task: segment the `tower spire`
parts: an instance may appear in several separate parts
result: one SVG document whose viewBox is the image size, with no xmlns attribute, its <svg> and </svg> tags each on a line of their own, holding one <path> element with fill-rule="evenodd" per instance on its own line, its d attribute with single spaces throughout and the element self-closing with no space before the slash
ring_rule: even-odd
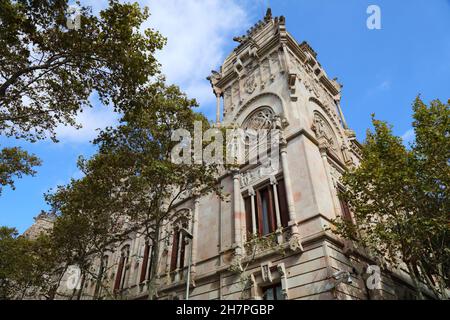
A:
<svg viewBox="0 0 450 320">
<path fill-rule="evenodd" d="M 267 7 L 266 14 L 264 18 L 265 21 L 267 21 L 271 19 L 272 19 L 272 11 L 270 6 L 270 2 L 271 1 L 267 0 Z"/>
</svg>

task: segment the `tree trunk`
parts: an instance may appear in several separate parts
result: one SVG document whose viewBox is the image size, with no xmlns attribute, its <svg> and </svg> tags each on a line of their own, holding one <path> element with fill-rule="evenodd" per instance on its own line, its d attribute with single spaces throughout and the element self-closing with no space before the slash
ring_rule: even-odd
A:
<svg viewBox="0 0 450 320">
<path fill-rule="evenodd" d="M 104 265 L 103 252 L 100 259 L 100 261 L 99 274 L 98 274 L 96 282 L 96 285 L 94 293 L 94 300 L 99 300 L 100 288 L 101 290 L 103 279 L 104 270 Z"/>
<path fill-rule="evenodd" d="M 66 271 L 67 271 L 68 265 L 66 264 L 58 277 L 58 279 L 55 285 L 50 289 L 49 296 L 47 300 L 54 300 L 61 282 L 62 278 L 63 278 Z"/>
<path fill-rule="evenodd" d="M 441 299 L 441 294 L 432 280 L 427 273 L 427 271 L 426 269 L 420 261 L 419 263 L 419 267 L 424 277 L 428 288 L 433 292 L 437 299 Z"/>
<path fill-rule="evenodd" d="M 158 226 L 155 231 L 155 238 L 153 243 L 152 256 L 150 270 L 148 286 L 148 300 L 153 300 L 157 292 L 156 283 L 157 278 L 158 274 L 159 259 L 160 243 L 160 233 L 159 235 L 160 230 L 159 226 Z"/>
<path fill-rule="evenodd" d="M 446 276 L 443 271 L 443 267 L 441 262 L 437 266 L 438 271 L 439 275 L 437 280 L 438 282 L 441 293 L 441 299 L 444 300 L 448 300 L 449 298 L 449 297 L 446 290 L 447 289 L 446 284 L 444 280 Z"/>
<path fill-rule="evenodd" d="M 77 300 L 81 300 L 82 294 L 84 288 L 85 278 L 85 274 L 83 271 L 81 274 L 81 280 L 80 289 L 78 291 L 77 296 Z"/>
<path fill-rule="evenodd" d="M 413 282 L 415 289 L 416 289 L 417 297 L 420 300 L 424 300 L 424 297 L 420 286 L 420 282 L 417 276 L 417 274 L 414 265 L 410 262 L 408 262 L 407 265 L 408 270 L 411 278 Z"/>
</svg>

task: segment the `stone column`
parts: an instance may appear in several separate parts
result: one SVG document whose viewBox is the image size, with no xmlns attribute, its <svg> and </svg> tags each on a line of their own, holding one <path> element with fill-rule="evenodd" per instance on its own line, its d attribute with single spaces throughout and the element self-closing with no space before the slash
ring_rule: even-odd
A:
<svg viewBox="0 0 450 320">
<path fill-rule="evenodd" d="M 272 186 L 273 190 L 275 207 L 276 217 L 277 229 L 278 229 L 282 228 L 280 212 L 279 207 L 279 203 L 277 185 L 278 183 L 275 177 L 276 176 L 271 176 L 270 179 L 270 183 Z"/>
<path fill-rule="evenodd" d="M 216 121 L 217 127 L 219 127 L 221 122 L 220 117 L 221 119 L 220 114 L 221 100 L 220 102 L 221 97 L 220 93 L 216 92 Z"/>
<path fill-rule="evenodd" d="M 300 236 L 297 224 L 296 217 L 294 201 L 291 184 L 290 173 L 288 165 L 287 152 L 287 142 L 283 139 L 280 146 L 281 160 L 282 166 L 287 199 L 289 216 L 290 220 L 289 225 L 291 231 L 290 248 L 295 251 L 297 250 L 304 251 L 301 243 L 301 236 Z"/>
<path fill-rule="evenodd" d="M 251 198 L 251 204 L 252 222 L 252 232 L 255 237 L 257 235 L 256 222 L 256 215 L 255 198 L 256 194 L 254 189 L 252 188 L 254 187 L 250 187 L 249 190 L 249 195 Z"/>
<path fill-rule="evenodd" d="M 242 222 L 241 202 L 240 200 L 241 196 L 240 179 L 240 174 L 239 170 L 235 170 L 232 172 L 233 176 L 233 196 L 234 230 L 234 242 L 235 252 L 236 256 L 242 256 L 243 252 L 241 228 Z"/>
<path fill-rule="evenodd" d="M 279 207 L 279 202 L 277 186 L 278 183 L 275 176 L 271 176 L 270 179 L 270 184 L 272 185 L 273 191 L 275 208 L 276 218 L 277 230 L 276 228 L 277 239 L 278 243 L 282 243 L 283 239 L 282 234 L 283 230 L 282 225 L 280 212 Z"/>
<path fill-rule="evenodd" d="M 199 207 L 199 203 L 200 199 L 196 196 L 194 200 L 194 205 L 192 223 L 192 233 L 193 237 L 191 243 L 192 247 L 191 254 L 191 272 L 192 280 L 195 280 L 196 270 L 197 255 L 198 233 L 198 223 Z"/>
</svg>

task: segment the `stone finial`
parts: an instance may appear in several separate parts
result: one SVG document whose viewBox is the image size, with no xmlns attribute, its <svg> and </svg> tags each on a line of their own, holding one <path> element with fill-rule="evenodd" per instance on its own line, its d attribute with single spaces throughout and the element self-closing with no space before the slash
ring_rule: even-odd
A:
<svg viewBox="0 0 450 320">
<path fill-rule="evenodd" d="M 270 7 L 269 7 L 266 12 L 266 14 L 264 18 L 264 21 L 267 22 L 271 20 L 272 18 L 272 11 Z"/>
</svg>

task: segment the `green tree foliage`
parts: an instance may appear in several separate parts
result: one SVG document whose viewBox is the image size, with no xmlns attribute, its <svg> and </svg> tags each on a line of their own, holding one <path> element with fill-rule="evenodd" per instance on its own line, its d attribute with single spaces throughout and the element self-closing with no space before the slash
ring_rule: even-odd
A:
<svg viewBox="0 0 450 320">
<path fill-rule="evenodd" d="M 450 204 L 449 200 L 450 154 L 450 103 L 445 104 L 437 100 L 431 102 L 430 106 L 425 105 L 418 96 L 413 105 L 414 119 L 413 125 L 417 140 L 408 148 L 404 146 L 401 139 L 393 135 L 391 128 L 384 122 L 373 119 L 374 131 L 368 131 L 366 140 L 362 147 L 363 159 L 360 165 L 344 175 L 343 180 L 346 190 L 341 196 L 350 204 L 355 220 L 355 224 L 343 221 L 337 221 L 337 232 L 346 237 L 360 242 L 371 252 L 383 260 L 385 264 L 394 267 L 405 264 L 416 286 L 418 296 L 423 297 L 420 288 L 422 282 L 440 298 L 447 298 L 445 287 L 449 286 L 450 259 L 449 220 Z"/>
<path fill-rule="evenodd" d="M 98 290 L 103 285 L 104 271 L 103 265 L 99 266 L 100 274 L 93 268 L 97 259 L 101 265 L 105 261 L 101 258 L 109 251 L 113 251 L 116 246 L 129 237 L 126 227 L 122 209 L 117 205 L 123 205 L 118 196 L 121 181 L 111 160 L 107 161 L 102 155 L 96 155 L 91 160 L 79 159 L 78 168 L 84 173 L 84 177 L 77 180 L 72 180 L 67 186 L 59 186 L 55 192 L 46 195 L 47 200 L 58 215 L 50 236 L 53 243 L 58 249 L 59 254 L 67 265 L 75 265 L 80 268 L 82 285 L 87 278 L 97 281 Z M 82 290 L 71 292 L 70 297 L 81 298 Z"/>
<path fill-rule="evenodd" d="M 160 79 L 139 94 L 133 102 L 133 108 L 125 113 L 118 127 L 105 129 L 94 142 L 98 147 L 98 152 L 90 160 L 81 160 L 79 164 L 85 175 L 82 179 L 72 181 L 69 185 L 59 188 L 54 194 L 48 195 L 49 203 L 61 214 L 57 220 L 53 234 L 59 237 L 56 242 L 66 243 L 62 247 L 67 247 L 66 256 L 83 271 L 88 272 L 96 255 L 100 257 L 108 250 L 112 251 L 131 235 L 142 235 L 153 245 L 150 272 L 149 298 L 156 294 L 158 270 L 160 263 L 160 245 L 167 236 L 173 222 L 181 218 L 190 219 L 190 217 L 175 211 L 176 203 L 186 194 L 198 196 L 212 192 L 221 195 L 217 180 L 218 165 L 188 164 L 174 164 L 171 159 L 171 150 L 178 142 L 172 140 L 172 134 L 175 130 L 183 128 L 193 134 L 195 121 L 200 121 L 205 131 L 210 125 L 204 116 L 194 111 L 196 101 L 188 98 L 175 86 L 168 86 Z M 120 293 L 116 293 L 115 298 L 120 298 Z"/>
<path fill-rule="evenodd" d="M 32 168 L 41 164 L 41 162 L 36 156 L 28 154 L 27 152 L 17 147 L 11 148 L 3 148 L 0 152 L 0 194 L 1 194 L 3 187 L 9 185 L 14 191 L 15 187 L 14 180 L 15 177 L 20 178 L 24 175 L 35 175 L 36 171 Z"/>
<path fill-rule="evenodd" d="M 162 231 L 169 231 L 172 223 L 181 218 L 192 218 L 175 212 L 176 202 L 180 200 L 187 194 L 197 196 L 212 192 L 222 196 L 216 179 L 219 168 L 217 164 L 204 165 L 200 164 L 176 164 L 171 161 L 171 150 L 178 142 L 172 141 L 172 132 L 183 127 L 193 135 L 195 121 L 201 121 L 204 131 L 210 126 L 205 117 L 193 110 L 196 105 L 195 100 L 188 99 L 176 86 L 167 86 L 161 81 L 142 93 L 133 112 L 128 113 L 124 116 L 122 124 L 118 128 L 105 130 L 95 142 L 99 147 L 99 154 L 107 159 L 111 159 L 111 165 L 122 182 L 120 200 L 123 204 L 117 207 L 125 208 L 124 212 L 129 218 L 130 225 L 144 235 L 153 245 L 150 273 L 149 298 L 153 298 L 156 291 L 156 283 L 160 260 L 160 243 L 170 234 Z"/>
<path fill-rule="evenodd" d="M 141 25 L 149 16 L 149 10 L 140 8 L 138 4 L 122 3 L 116 0 L 110 0 L 108 7 L 97 16 L 92 14 L 90 9 L 79 4 L 80 28 L 70 28 L 67 19 L 71 17 L 68 0 L 0 0 L 0 134 L 9 137 L 23 138 L 32 141 L 50 136 L 53 140 L 57 141 L 54 129 L 59 125 L 79 126 L 76 122 L 76 115 L 86 107 L 91 107 L 91 96 L 95 93 L 103 104 L 112 106 L 115 111 L 123 111 L 128 109 L 134 96 L 146 86 L 149 79 L 159 73 L 159 66 L 153 54 L 164 45 L 165 39 L 157 32 L 150 29 L 140 30 Z M 30 168 L 38 164 L 35 158 L 18 149 L 3 150 L 10 154 L 13 150 L 16 166 L 5 163 L 0 174 L 10 177 L 33 173 Z"/>
<path fill-rule="evenodd" d="M 0 299 L 22 299 L 28 297 L 36 298 L 39 297 L 50 298 L 56 286 L 55 273 L 61 271 L 58 269 L 59 259 L 56 250 L 48 236 L 44 234 L 34 240 L 19 236 L 16 229 L 4 227 L 0 227 Z"/>
</svg>

